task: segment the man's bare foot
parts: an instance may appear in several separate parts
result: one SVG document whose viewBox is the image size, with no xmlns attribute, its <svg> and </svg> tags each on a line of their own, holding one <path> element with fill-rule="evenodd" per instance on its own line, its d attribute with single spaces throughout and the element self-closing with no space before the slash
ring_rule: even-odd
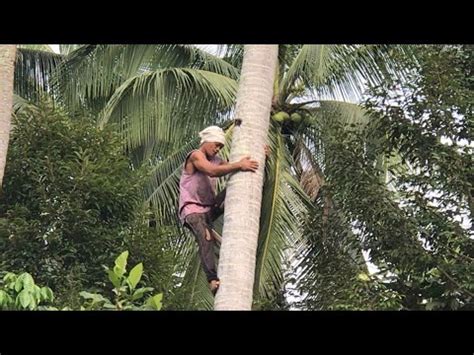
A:
<svg viewBox="0 0 474 355">
<path fill-rule="evenodd" d="M 212 294 L 215 295 L 219 287 L 220 283 L 220 281 L 218 280 L 211 280 L 210 282 L 210 286 Z"/>
</svg>

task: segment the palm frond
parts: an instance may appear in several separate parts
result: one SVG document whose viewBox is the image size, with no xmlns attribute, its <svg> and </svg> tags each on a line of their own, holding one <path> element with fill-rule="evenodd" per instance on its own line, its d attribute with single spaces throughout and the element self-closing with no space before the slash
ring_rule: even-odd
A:
<svg viewBox="0 0 474 355">
<path fill-rule="evenodd" d="M 29 101 L 18 95 L 14 94 L 13 97 L 13 114 L 17 114 L 23 110 L 28 109 L 35 109 L 37 108 L 34 104 Z"/>
<path fill-rule="evenodd" d="M 187 45 L 162 45 L 157 47 L 156 52 L 150 67 L 150 70 L 161 68 L 180 67 L 184 67 L 208 71 L 223 75 L 236 80 L 238 79 L 240 71 L 230 63 L 219 57 L 205 51 L 195 46 Z"/>
<path fill-rule="evenodd" d="M 306 108 L 311 124 L 301 131 L 295 133 L 295 144 L 299 150 L 295 152 L 297 156 L 295 158 L 298 163 L 306 168 L 319 169 L 324 173 L 326 163 L 325 154 L 325 145 L 324 140 L 331 137 L 338 138 L 334 134 L 333 126 L 341 126 L 349 130 L 362 130 L 366 128 L 371 119 L 363 108 L 358 105 L 341 101 L 323 100 L 319 100 L 317 107 Z"/>
<path fill-rule="evenodd" d="M 134 45 L 96 45 L 72 46 L 68 50 L 68 59 L 62 67 L 62 73 L 58 80 L 58 85 L 68 107 L 79 108 L 85 104 L 89 106 L 96 112 L 100 111 L 116 89 L 128 79 L 144 73 L 150 72 L 165 68 L 179 68 L 184 67 L 204 70 L 217 73 L 235 79 L 239 76 L 238 70 L 222 59 L 193 46 L 185 45 Z"/>
<path fill-rule="evenodd" d="M 220 47 L 220 51 L 224 52 L 223 58 L 224 60 L 240 70 L 243 61 L 244 45 L 240 44 L 236 44 L 238 45 L 227 45 Z"/>
<path fill-rule="evenodd" d="M 103 112 L 99 124 L 103 125 L 109 121 L 119 122 L 123 131 L 127 138 L 127 146 L 133 148 L 142 144 L 147 144 L 152 138 L 162 142 L 176 141 L 176 133 L 180 132 L 182 136 L 190 136 L 207 124 L 215 124 L 219 117 L 219 113 L 229 109 L 233 105 L 236 92 L 237 84 L 234 80 L 218 74 L 201 70 L 181 68 L 170 68 L 142 74 L 127 80 L 118 88 L 109 101 Z"/>
<path fill-rule="evenodd" d="M 312 201 L 314 201 L 324 183 L 324 177 L 322 169 L 318 160 L 318 154 L 313 154 L 321 151 L 318 139 L 310 139 L 304 134 L 295 134 L 294 139 L 293 160 L 295 163 L 295 169 L 296 175 L 299 179 L 300 184 L 302 188 Z M 314 148 L 310 150 L 309 146 Z"/>
<path fill-rule="evenodd" d="M 214 301 L 205 275 L 202 269 L 200 258 L 196 248 L 194 248 L 192 254 L 189 258 L 190 262 L 183 280 L 183 285 L 190 290 L 189 301 L 189 308 L 196 308 L 200 310 L 212 310 Z M 195 243 L 194 239 L 192 243 Z"/>
<path fill-rule="evenodd" d="M 305 45 L 291 64 L 281 84 L 281 91 L 284 98 L 288 97 L 294 84 L 300 80 L 308 87 L 322 95 L 326 95 L 333 98 L 339 97 L 356 100 L 360 98 L 368 83 L 373 84 L 388 80 L 395 75 L 400 77 L 406 74 L 399 62 L 400 57 L 414 59 L 408 46 L 386 45 Z"/>
<path fill-rule="evenodd" d="M 53 74 L 57 68 L 64 60 L 64 56 L 52 52 L 40 50 L 35 50 L 27 48 L 19 48 L 17 52 L 17 56 L 15 64 L 14 83 L 15 84 L 14 89 L 16 94 L 23 97 L 28 100 L 37 100 L 40 95 L 46 92 L 50 92 L 52 87 L 51 81 Z"/>
<path fill-rule="evenodd" d="M 99 45 L 84 45 L 76 49 L 68 54 L 66 59 L 58 69 L 58 75 L 55 76 L 53 84 L 55 90 L 59 95 L 64 104 L 70 111 L 83 110 L 91 111 L 97 114 L 105 105 L 115 90 L 125 79 L 122 77 L 117 69 L 120 50 L 119 46 Z"/>
<path fill-rule="evenodd" d="M 264 297 L 269 297 L 282 286 L 283 276 L 283 260 L 287 260 L 290 256 L 292 249 L 297 249 L 304 241 L 301 228 L 309 204 L 309 200 L 290 171 L 291 157 L 284 144 L 283 138 L 277 129 L 273 129 L 270 135 L 270 140 L 272 148 L 272 153 L 266 168 L 266 181 L 263 192 L 261 223 L 257 256 L 256 278 L 255 287 L 257 294 Z"/>
<path fill-rule="evenodd" d="M 65 44 L 60 44 L 59 47 L 59 52 L 64 55 L 68 55 L 75 51 L 76 50 L 82 47 L 83 45 Z"/>
<path fill-rule="evenodd" d="M 45 52 L 54 53 L 54 52 L 51 46 L 49 45 L 44 44 L 40 44 L 30 45 L 23 44 L 16 47 L 19 49 L 25 49 L 37 51 L 41 51 Z"/>
<path fill-rule="evenodd" d="M 281 97 L 285 100 L 288 96 L 292 87 L 298 79 L 302 80 L 307 86 L 313 86 L 318 87 L 323 84 L 329 73 L 329 64 L 333 47 L 326 45 L 303 45 L 296 57 L 291 63 L 289 68 L 281 80 L 280 87 Z"/>
<path fill-rule="evenodd" d="M 359 105 L 342 101 L 328 100 L 319 100 L 319 107 L 310 109 L 320 128 L 328 128 L 332 125 L 341 125 L 346 129 L 354 129 L 359 130 L 364 129 L 371 120 L 366 110 Z"/>
</svg>

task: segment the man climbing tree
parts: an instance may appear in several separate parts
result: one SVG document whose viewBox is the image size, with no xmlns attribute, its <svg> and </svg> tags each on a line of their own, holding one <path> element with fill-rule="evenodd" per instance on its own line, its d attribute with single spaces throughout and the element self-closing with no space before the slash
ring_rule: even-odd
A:
<svg viewBox="0 0 474 355">
<path fill-rule="evenodd" d="M 187 155 L 180 180 L 179 217 L 184 226 L 190 229 L 197 241 L 202 265 L 213 294 L 215 294 L 219 286 L 214 256 L 214 242 L 218 237 L 213 228 L 212 224 L 223 212 L 225 193 L 225 189 L 216 196 L 216 178 L 237 171 L 246 171 L 255 172 L 258 168 L 258 162 L 250 159 L 250 156 L 246 156 L 234 163 L 228 163 L 217 156 L 225 143 L 225 135 L 223 130 L 216 126 L 211 126 L 198 133 L 201 138 L 199 149 L 193 150 Z"/>
</svg>

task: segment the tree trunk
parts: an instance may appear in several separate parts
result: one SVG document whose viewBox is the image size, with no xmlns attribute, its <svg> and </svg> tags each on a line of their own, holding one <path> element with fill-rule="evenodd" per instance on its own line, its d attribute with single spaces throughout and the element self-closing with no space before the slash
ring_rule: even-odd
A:
<svg viewBox="0 0 474 355">
<path fill-rule="evenodd" d="M 234 128 L 231 149 L 230 162 L 237 161 L 243 156 L 248 155 L 259 162 L 259 168 L 256 173 L 248 172 L 237 172 L 230 177 L 227 187 L 225 205 L 223 233 L 218 272 L 221 283 L 215 299 L 215 310 L 250 310 L 252 306 L 252 301 L 259 227 L 265 159 L 264 146 L 267 141 L 270 114 L 273 92 L 273 85 L 277 62 L 278 45 L 246 45 L 244 51 L 244 57 L 236 105 L 236 118 L 242 120 L 241 125 Z"/>
<path fill-rule="evenodd" d="M 13 96 L 14 64 L 16 56 L 16 45 L 0 45 L 0 191 L 2 186 L 7 154 L 11 123 L 11 119 L 13 100 Z"/>
</svg>

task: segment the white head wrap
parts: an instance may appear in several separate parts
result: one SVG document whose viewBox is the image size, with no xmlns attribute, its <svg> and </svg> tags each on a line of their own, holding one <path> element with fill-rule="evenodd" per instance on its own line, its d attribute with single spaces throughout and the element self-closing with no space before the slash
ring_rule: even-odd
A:
<svg viewBox="0 0 474 355">
<path fill-rule="evenodd" d="M 216 126 L 210 126 L 199 132 L 199 136 L 201 137 L 200 145 L 206 142 L 216 142 L 225 145 L 225 134 L 223 130 L 220 127 Z"/>
</svg>

